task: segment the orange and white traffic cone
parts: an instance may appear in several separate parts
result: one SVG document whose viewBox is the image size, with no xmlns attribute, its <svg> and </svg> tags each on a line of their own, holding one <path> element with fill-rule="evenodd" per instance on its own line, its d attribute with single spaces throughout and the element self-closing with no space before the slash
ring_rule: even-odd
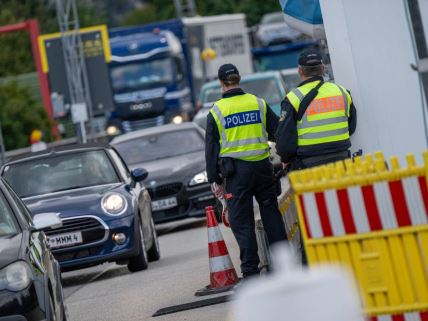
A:
<svg viewBox="0 0 428 321">
<path fill-rule="evenodd" d="M 208 233 L 208 249 L 209 255 L 210 277 L 210 285 L 196 292 L 195 295 L 200 296 L 224 292 L 231 290 L 234 285 L 239 281 L 236 271 L 230 258 L 226 244 L 224 240 L 212 206 L 207 206 L 206 210 Z"/>
</svg>

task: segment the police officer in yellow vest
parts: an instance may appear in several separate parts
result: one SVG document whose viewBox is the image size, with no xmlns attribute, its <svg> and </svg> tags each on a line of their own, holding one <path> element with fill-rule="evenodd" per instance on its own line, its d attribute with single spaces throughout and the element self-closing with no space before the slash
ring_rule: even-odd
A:
<svg viewBox="0 0 428 321">
<path fill-rule="evenodd" d="M 273 139 L 278 125 L 278 118 L 264 100 L 242 90 L 239 85 L 240 81 L 240 76 L 236 67 L 230 63 L 219 67 L 218 75 L 222 90 L 222 98 L 215 103 L 207 116 L 206 139 L 206 164 L 208 179 L 212 186 L 213 192 L 218 196 L 224 193 L 222 183 L 226 180 L 225 188 L 227 192 L 232 194 L 232 198 L 228 200 L 229 218 L 230 225 L 240 249 L 241 268 L 244 278 L 259 274 L 259 262 L 253 207 L 253 197 L 255 197 L 260 207 L 261 217 L 270 243 L 287 240 L 283 221 L 278 208 L 273 167 L 269 159 L 270 153 L 268 143 L 269 138 Z"/>
<path fill-rule="evenodd" d="M 349 92 L 342 86 L 323 80 L 324 68 L 321 54 L 315 49 L 308 49 L 303 51 L 299 57 L 299 75 L 302 81 L 296 89 L 290 91 L 282 102 L 280 119 L 276 135 L 276 149 L 283 162 L 290 164 L 290 170 L 303 169 L 341 160 L 348 158 L 351 145 L 350 137 L 356 130 L 356 110 Z"/>
</svg>

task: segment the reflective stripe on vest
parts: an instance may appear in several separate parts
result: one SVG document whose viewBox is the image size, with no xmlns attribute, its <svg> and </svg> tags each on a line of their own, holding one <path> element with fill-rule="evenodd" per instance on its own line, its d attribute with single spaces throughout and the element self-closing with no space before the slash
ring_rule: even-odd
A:
<svg viewBox="0 0 428 321">
<path fill-rule="evenodd" d="M 268 136 L 265 125 L 266 113 L 266 108 L 263 100 L 255 96 L 248 94 L 236 96 L 233 102 L 230 98 L 222 99 L 213 105 L 211 112 L 215 119 L 221 136 L 220 142 L 221 148 L 220 153 L 220 157 L 229 157 L 255 161 L 263 159 L 269 156 Z M 248 138 L 239 137 L 241 129 L 237 128 L 247 125 L 251 125 L 254 130 L 250 132 L 251 136 L 257 136 Z M 231 112 L 232 108 L 228 108 L 226 104 L 236 104 L 238 108 L 236 108 Z M 240 138 L 232 140 L 227 134 L 231 132 L 233 136 Z M 255 106 L 258 110 L 253 110 Z M 223 104 L 225 104 L 223 110 L 222 109 Z"/>
<path fill-rule="evenodd" d="M 348 117 L 351 103 L 347 94 L 340 86 L 327 82 L 320 88 L 324 91 L 318 94 L 308 107 L 301 120 L 297 122 L 298 140 L 298 146 L 304 146 L 313 145 L 330 142 L 341 141 L 349 139 Z M 311 89 L 315 87 L 318 82 L 313 82 L 291 91 L 287 96 L 297 113 L 300 104 L 304 97 Z"/>
</svg>

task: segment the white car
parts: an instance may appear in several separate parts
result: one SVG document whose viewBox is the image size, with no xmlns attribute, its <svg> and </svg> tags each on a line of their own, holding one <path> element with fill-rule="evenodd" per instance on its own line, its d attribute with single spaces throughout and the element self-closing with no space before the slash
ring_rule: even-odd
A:
<svg viewBox="0 0 428 321">
<path fill-rule="evenodd" d="M 260 24 L 256 33 L 256 37 L 262 46 L 267 46 L 280 43 L 293 41 L 297 39 L 302 36 L 302 33 L 288 26 L 285 21 L 283 12 L 275 12 L 273 13 L 265 14 L 262 18 Z"/>
</svg>

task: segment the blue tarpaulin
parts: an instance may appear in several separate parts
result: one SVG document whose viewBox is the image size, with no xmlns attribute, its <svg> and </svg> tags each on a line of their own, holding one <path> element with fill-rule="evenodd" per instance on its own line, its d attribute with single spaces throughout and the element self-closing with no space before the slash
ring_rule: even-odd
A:
<svg viewBox="0 0 428 321">
<path fill-rule="evenodd" d="M 323 22 L 319 0 L 279 0 L 284 13 L 287 15 L 292 17 L 303 22 L 315 25 L 323 24 Z"/>
</svg>

